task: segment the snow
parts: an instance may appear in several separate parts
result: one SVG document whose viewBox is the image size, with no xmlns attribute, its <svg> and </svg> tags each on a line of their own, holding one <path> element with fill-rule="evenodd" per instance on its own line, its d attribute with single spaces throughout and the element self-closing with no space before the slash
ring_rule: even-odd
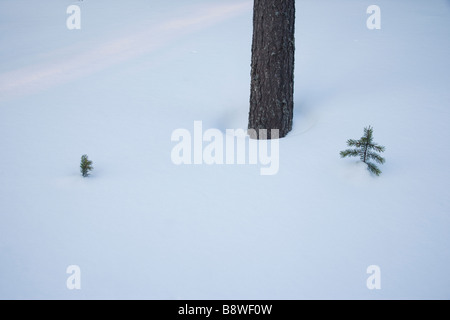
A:
<svg viewBox="0 0 450 320">
<path fill-rule="evenodd" d="M 381 30 L 367 30 L 367 9 L 374 1 L 347 0 L 297 1 L 295 111 L 294 130 L 280 142 L 279 173 L 271 176 L 260 176 L 260 165 L 176 165 L 171 162 L 172 131 L 182 128 L 193 130 L 194 121 L 203 121 L 203 129 L 215 128 L 220 130 L 246 128 L 249 103 L 252 20 L 252 1 L 222 0 L 168 1 L 39 1 L 12 0 L 0 2 L 0 257 L 0 299 L 439 299 L 450 299 L 450 279 L 447 272 L 450 261 L 449 142 L 450 98 L 450 6 L 448 1 L 375 1 L 381 9 Z M 359 139 L 367 125 L 373 125 L 375 142 L 387 147 L 381 177 L 372 176 L 356 159 L 339 159 L 347 138 Z M 81 7 L 81 30 L 66 29 L 66 8 L 73 3 Z M 381 266 L 381 290 L 369 290 L 366 285 L 368 265 Z M 81 270 L 81 290 L 67 290 L 67 266 L 78 265 Z M 81 178 L 78 161 L 84 153 L 93 161 L 94 170 L 89 178 Z"/>
</svg>

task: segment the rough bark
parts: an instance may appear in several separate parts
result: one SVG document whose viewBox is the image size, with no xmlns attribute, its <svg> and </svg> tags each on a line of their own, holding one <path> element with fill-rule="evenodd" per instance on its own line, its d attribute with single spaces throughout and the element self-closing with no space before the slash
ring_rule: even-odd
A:
<svg viewBox="0 0 450 320">
<path fill-rule="evenodd" d="M 267 129 L 267 139 L 271 138 L 270 129 L 279 129 L 279 138 L 284 137 L 292 129 L 293 111 L 294 75 L 295 31 L 295 0 L 254 0 L 252 59 L 250 108 L 248 129 L 249 133 L 259 132 L 260 129 Z M 265 138 L 260 136 L 252 138 Z"/>
</svg>

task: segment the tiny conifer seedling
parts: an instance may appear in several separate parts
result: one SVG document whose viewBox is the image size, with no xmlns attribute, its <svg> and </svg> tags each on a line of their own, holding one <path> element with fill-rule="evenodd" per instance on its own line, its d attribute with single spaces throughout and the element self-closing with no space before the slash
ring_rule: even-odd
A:
<svg viewBox="0 0 450 320">
<path fill-rule="evenodd" d="M 86 155 L 82 155 L 81 159 L 80 168 L 81 173 L 83 177 L 87 177 L 89 176 L 89 172 L 93 169 L 91 160 L 88 160 L 88 156 Z"/>
<path fill-rule="evenodd" d="M 355 147 L 355 149 L 348 149 L 340 152 L 341 158 L 350 157 L 355 157 L 359 156 L 362 162 L 366 163 L 368 167 L 368 170 L 378 176 L 382 173 L 381 172 L 377 165 L 369 161 L 373 160 L 379 164 L 382 164 L 386 161 L 377 152 L 385 152 L 385 147 L 373 142 L 373 128 L 370 126 L 364 129 L 364 136 L 359 140 L 348 139 L 347 144 L 350 147 Z"/>
</svg>

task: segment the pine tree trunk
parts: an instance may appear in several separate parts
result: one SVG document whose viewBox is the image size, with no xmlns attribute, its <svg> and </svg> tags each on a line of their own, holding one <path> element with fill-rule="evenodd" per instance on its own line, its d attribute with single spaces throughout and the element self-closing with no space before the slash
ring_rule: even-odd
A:
<svg viewBox="0 0 450 320">
<path fill-rule="evenodd" d="M 295 30 L 295 0 L 254 0 L 253 34 L 252 55 L 251 87 L 249 121 L 248 128 L 256 130 L 263 129 L 268 129 L 268 137 L 270 140 L 270 129 L 279 129 L 279 137 L 284 137 L 292 129 L 293 111 L 294 76 Z"/>
<path fill-rule="evenodd" d="M 366 162 L 367 160 L 367 154 L 368 148 L 367 143 L 364 147 L 364 151 L 363 162 L 366 163 L 368 162 Z"/>
</svg>

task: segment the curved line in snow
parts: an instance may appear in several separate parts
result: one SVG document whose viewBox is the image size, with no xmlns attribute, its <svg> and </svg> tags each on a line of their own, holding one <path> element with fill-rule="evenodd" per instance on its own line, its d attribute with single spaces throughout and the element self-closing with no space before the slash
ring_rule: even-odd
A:
<svg viewBox="0 0 450 320">
<path fill-rule="evenodd" d="M 161 23 L 143 31 L 100 44 L 82 53 L 73 53 L 63 59 L 22 68 L 0 74 L 0 97 L 15 96 L 38 92 L 42 90 L 86 76 L 117 64 L 152 52 L 158 49 L 182 36 L 205 28 L 244 13 L 252 9 L 252 1 L 247 1 L 238 3 L 230 4 L 212 5 L 199 11 L 196 15 L 192 16 L 177 18 Z M 52 60 L 51 53 L 47 59 Z"/>
</svg>

